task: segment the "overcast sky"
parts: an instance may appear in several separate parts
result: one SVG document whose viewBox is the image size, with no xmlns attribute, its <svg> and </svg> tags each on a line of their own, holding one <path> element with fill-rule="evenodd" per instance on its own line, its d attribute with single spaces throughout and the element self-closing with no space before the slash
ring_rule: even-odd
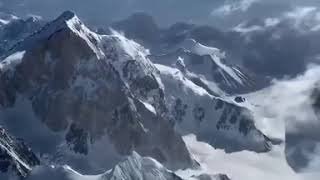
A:
<svg viewBox="0 0 320 180">
<path fill-rule="evenodd" d="M 179 21 L 185 21 L 194 23 L 209 24 L 220 26 L 225 25 L 230 26 L 249 18 L 276 16 L 297 6 L 315 6 L 320 4 L 320 1 L 316 0 L 89 0 L 4 0 L 0 0 L 0 5 L 2 10 L 18 13 L 18 15 L 26 15 L 31 14 L 40 15 L 46 18 L 52 18 L 58 15 L 65 10 L 73 10 L 82 18 L 94 24 L 106 24 L 113 21 L 124 18 L 132 13 L 141 11 L 146 12 L 154 16 L 160 25 L 167 25 Z"/>
</svg>

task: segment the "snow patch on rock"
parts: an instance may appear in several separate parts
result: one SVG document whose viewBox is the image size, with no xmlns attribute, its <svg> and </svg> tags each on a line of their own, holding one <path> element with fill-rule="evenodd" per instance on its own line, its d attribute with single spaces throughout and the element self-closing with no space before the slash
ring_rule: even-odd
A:
<svg viewBox="0 0 320 180">
<path fill-rule="evenodd" d="M 25 51 L 20 51 L 22 52 L 17 52 L 7 57 L 3 60 L 0 63 L 0 72 L 4 72 L 10 70 L 14 70 L 15 67 L 21 63 L 25 53 Z"/>
</svg>

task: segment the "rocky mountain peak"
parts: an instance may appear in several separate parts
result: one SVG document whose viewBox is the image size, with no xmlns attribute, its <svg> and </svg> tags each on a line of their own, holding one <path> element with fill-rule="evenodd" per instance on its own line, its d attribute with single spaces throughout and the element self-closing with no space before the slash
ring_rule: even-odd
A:
<svg viewBox="0 0 320 180">
<path fill-rule="evenodd" d="M 69 10 L 64 12 L 57 18 L 65 21 L 66 21 L 71 19 L 75 17 L 77 17 L 77 16 L 73 11 L 69 11 Z"/>
<path fill-rule="evenodd" d="M 51 132 L 60 133 L 63 138 L 60 143 L 65 144 L 71 152 L 89 156 L 98 152 L 93 148 L 97 142 L 104 141 L 102 137 L 107 137 L 110 141 L 108 149 L 114 149 L 119 155 L 126 155 L 134 150 L 145 156 L 150 156 L 158 160 L 166 166 L 174 169 L 192 167 L 194 163 L 181 137 L 174 129 L 166 117 L 166 108 L 162 85 L 157 69 L 147 57 L 148 51 L 140 45 L 118 33 L 110 35 L 102 35 L 94 33 L 82 23 L 80 19 L 71 12 L 66 12 L 55 20 L 49 23 L 36 33 L 24 40 L 13 49 L 14 53 L 23 52 L 10 71 L 3 71 L 0 82 L 1 93 L 0 104 L 5 108 L 15 108 L 20 97 L 29 103 L 37 121 L 43 123 Z M 10 122 L 10 118 L 2 120 L 4 124 Z M 113 155 L 102 153 L 101 158 Z M 88 159 L 91 164 L 95 164 L 94 160 Z M 107 161 L 100 168 L 106 168 Z M 1 64 L 8 62 L 12 56 Z M 67 160 L 67 164 L 73 163 Z"/>
</svg>

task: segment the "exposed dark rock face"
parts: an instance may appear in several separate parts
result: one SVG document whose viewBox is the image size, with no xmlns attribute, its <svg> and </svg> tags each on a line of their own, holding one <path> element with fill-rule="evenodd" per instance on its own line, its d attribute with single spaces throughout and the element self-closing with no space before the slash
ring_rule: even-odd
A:
<svg viewBox="0 0 320 180">
<path fill-rule="evenodd" d="M 186 110 L 188 107 L 188 105 L 187 104 L 183 104 L 181 99 L 178 98 L 175 103 L 174 108 L 173 115 L 175 119 L 179 122 L 181 122 L 186 114 Z"/>
<path fill-rule="evenodd" d="M 196 104 L 193 110 L 193 115 L 195 120 L 200 122 L 204 120 L 203 119 L 205 118 L 205 112 L 204 108 L 203 108 L 200 106 Z"/>
<path fill-rule="evenodd" d="M 78 128 L 77 128 L 75 124 L 72 124 L 67 134 L 66 135 L 66 141 L 70 144 L 72 151 L 73 149 L 76 153 L 87 154 L 88 154 L 88 141 L 89 135 L 85 130 Z"/>
<path fill-rule="evenodd" d="M 237 96 L 237 98 L 236 96 L 234 100 L 238 103 L 242 103 L 245 102 L 245 98 L 244 98 L 240 96 Z"/>
</svg>

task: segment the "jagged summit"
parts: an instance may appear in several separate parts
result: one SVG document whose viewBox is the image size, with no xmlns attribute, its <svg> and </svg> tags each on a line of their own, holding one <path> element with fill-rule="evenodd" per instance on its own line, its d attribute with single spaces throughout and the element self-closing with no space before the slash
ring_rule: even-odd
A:
<svg viewBox="0 0 320 180">
<path fill-rule="evenodd" d="M 68 10 L 64 12 L 58 17 L 58 19 L 62 19 L 67 20 L 71 19 L 75 17 L 77 17 L 77 15 L 72 11 Z"/>
<path fill-rule="evenodd" d="M 38 33 L 46 31 L 51 30 L 54 32 L 53 30 L 57 30 L 61 28 L 71 28 L 68 26 L 68 22 L 73 20 L 73 23 L 77 23 L 82 24 L 81 20 L 80 20 L 74 12 L 70 11 L 66 11 L 63 13 L 57 18 L 51 22 L 44 26 L 44 28 L 40 29 Z"/>
<path fill-rule="evenodd" d="M 7 55 L 11 54 L 16 51 L 19 51 L 26 50 L 33 47 L 34 44 L 40 41 L 46 40 L 47 39 L 51 37 L 54 33 L 59 32 L 64 30 L 71 31 L 75 32 L 80 30 L 85 27 L 85 30 L 89 30 L 83 24 L 80 19 L 76 16 L 76 14 L 71 11 L 66 11 L 63 13 L 57 18 L 51 22 L 48 23 L 40 29 L 29 36 L 21 40 L 12 47 L 9 51 Z"/>
</svg>

